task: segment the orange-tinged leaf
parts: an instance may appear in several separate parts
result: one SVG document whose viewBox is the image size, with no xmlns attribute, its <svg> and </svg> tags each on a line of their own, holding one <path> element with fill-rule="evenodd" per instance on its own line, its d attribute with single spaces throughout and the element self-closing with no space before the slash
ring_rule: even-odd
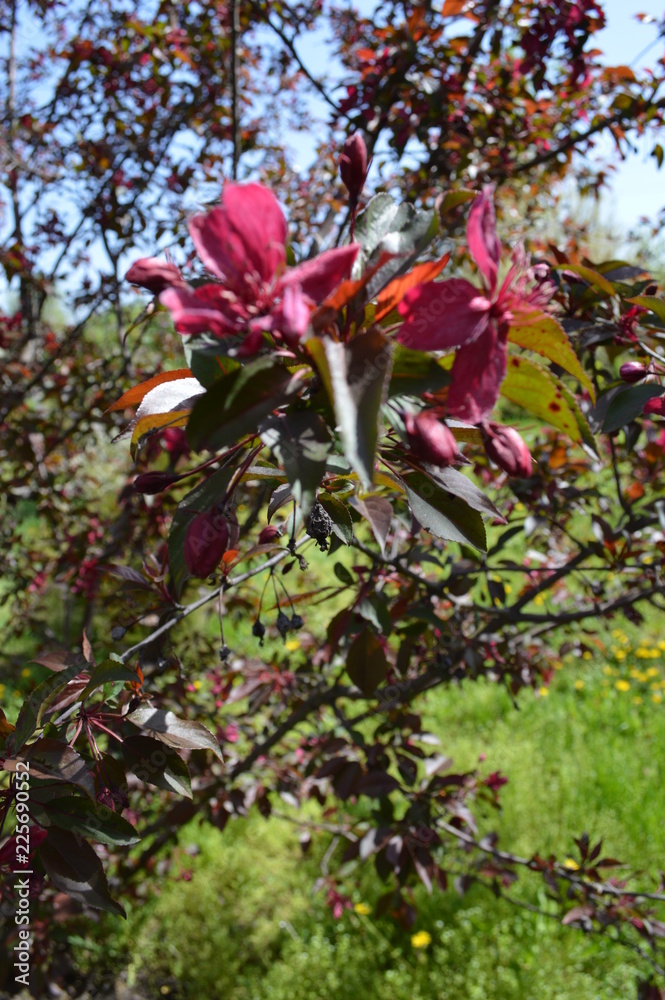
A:
<svg viewBox="0 0 665 1000">
<path fill-rule="evenodd" d="M 439 261 L 427 262 L 417 265 L 407 274 L 396 278 L 387 285 L 378 296 L 376 312 L 374 318 L 377 322 L 387 315 L 398 305 L 409 290 L 425 282 L 431 281 L 439 275 L 450 259 L 450 254 L 446 253 Z"/>
<path fill-rule="evenodd" d="M 514 313 L 509 333 L 510 342 L 538 353 L 559 366 L 572 375 L 589 391 L 591 397 L 595 402 L 595 390 L 592 382 L 582 366 L 563 328 L 556 319 L 540 311 L 535 311 L 528 313 Z"/>
<path fill-rule="evenodd" d="M 0 708 L 0 736 L 6 736 L 15 730 L 15 725 L 14 725 L 7 721 L 4 711 Z"/>
<path fill-rule="evenodd" d="M 191 370 L 187 368 L 164 372 L 130 389 L 126 392 L 114 403 L 108 408 L 106 412 L 121 410 L 137 404 L 141 402 L 146 394 L 157 386 L 167 382 L 180 379 L 193 377 Z"/>
<path fill-rule="evenodd" d="M 443 7 L 442 14 L 443 17 L 450 17 L 463 15 L 465 13 L 465 9 L 468 5 L 468 0 L 445 0 Z"/>
<path fill-rule="evenodd" d="M 575 400 L 564 384 L 554 377 L 549 370 L 525 357 L 512 354 L 508 358 L 507 373 L 501 387 L 501 395 L 563 432 L 576 443 L 584 443 L 595 451 L 595 442 L 585 418 Z"/>
<path fill-rule="evenodd" d="M 146 415 L 138 420 L 133 431 L 131 445 L 131 453 L 134 458 L 139 441 L 146 435 L 166 427 L 174 427 L 185 426 L 191 413 L 189 409 L 158 414 Z"/>
<path fill-rule="evenodd" d="M 222 561 L 225 566 L 229 566 L 233 562 L 235 561 L 239 554 L 239 550 L 231 549 L 225 552 L 222 557 Z"/>
</svg>

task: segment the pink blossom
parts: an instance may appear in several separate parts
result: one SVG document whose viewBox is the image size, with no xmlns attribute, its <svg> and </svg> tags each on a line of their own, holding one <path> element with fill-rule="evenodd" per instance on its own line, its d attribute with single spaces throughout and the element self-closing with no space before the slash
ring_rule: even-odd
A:
<svg viewBox="0 0 665 1000">
<path fill-rule="evenodd" d="M 408 291 L 397 309 L 405 319 L 398 333 L 398 340 L 410 348 L 431 351 L 444 351 L 459 347 L 452 368 L 452 382 L 448 395 L 448 411 L 451 416 L 474 423 L 479 423 L 493 410 L 506 369 L 508 331 L 515 315 L 520 312 L 531 313 L 545 305 L 551 295 L 551 286 L 547 282 L 528 288 L 538 276 L 535 270 L 529 267 L 523 247 L 517 246 L 513 253 L 513 263 L 501 286 L 498 282 L 500 246 L 497 236 L 492 187 L 488 185 L 472 204 L 467 226 L 467 238 L 470 251 L 484 279 L 482 290 L 462 278 L 426 282 Z"/>
<path fill-rule="evenodd" d="M 220 205 L 209 212 L 192 217 L 189 228 L 199 259 L 219 281 L 198 287 L 168 288 L 159 299 L 171 312 L 177 331 L 184 334 L 213 333 L 216 337 L 243 336 L 242 354 L 253 354 L 261 347 L 264 332 L 270 332 L 276 340 L 292 345 L 302 338 L 307 328 L 312 307 L 324 301 L 349 274 L 359 248 L 354 244 L 330 250 L 293 268 L 286 268 L 286 222 L 278 201 L 268 189 L 256 183 L 242 184 L 228 183 L 224 189 Z"/>
</svg>

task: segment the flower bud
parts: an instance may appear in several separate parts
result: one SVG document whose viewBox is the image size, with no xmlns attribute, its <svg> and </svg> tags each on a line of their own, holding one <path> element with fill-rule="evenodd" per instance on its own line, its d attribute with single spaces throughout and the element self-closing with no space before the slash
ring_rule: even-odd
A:
<svg viewBox="0 0 665 1000">
<path fill-rule="evenodd" d="M 634 361 L 623 364 L 620 368 L 620 375 L 621 379 L 629 383 L 636 383 L 645 378 L 648 373 L 648 369 L 644 364 Z"/>
<path fill-rule="evenodd" d="M 660 396 L 660 397 L 649 399 L 644 405 L 642 413 L 646 415 L 652 415 L 665 416 L 665 396 Z"/>
<path fill-rule="evenodd" d="M 156 258 L 143 258 L 136 261 L 126 274 L 125 279 L 130 282 L 146 289 L 154 295 L 158 295 L 169 287 L 185 287 L 186 284 L 179 270 L 175 265 L 161 261 Z"/>
<path fill-rule="evenodd" d="M 495 423 L 488 423 L 482 429 L 485 450 L 490 460 L 510 476 L 525 478 L 531 474 L 532 468 L 532 459 L 528 448 L 518 432 L 513 428 L 499 425 Z"/>
<path fill-rule="evenodd" d="M 428 413 L 423 412 L 415 416 L 406 413 L 404 421 L 410 448 L 417 455 L 425 461 L 440 467 L 445 467 L 462 458 L 459 452 L 457 442 L 453 434 L 447 426 Z"/>
<path fill-rule="evenodd" d="M 281 533 L 280 529 L 273 525 L 268 525 L 263 528 L 259 535 L 258 542 L 260 544 L 270 544 L 276 541 L 281 537 Z"/>
<path fill-rule="evenodd" d="M 229 527 L 227 519 L 224 515 L 214 509 L 198 515 L 192 520 L 187 529 L 184 548 L 184 556 L 186 564 L 192 576 L 200 578 L 207 578 L 215 571 L 228 547 L 229 539 Z"/>
<path fill-rule="evenodd" d="M 365 183 L 368 166 L 368 159 L 367 148 L 360 132 L 355 132 L 345 140 L 338 162 L 340 176 L 349 193 L 351 206 L 356 206 Z"/>
<path fill-rule="evenodd" d="M 134 481 L 133 486 L 135 492 L 143 494 L 154 495 L 159 493 L 166 489 L 180 478 L 178 475 L 164 472 L 152 471 L 138 475 Z"/>
</svg>

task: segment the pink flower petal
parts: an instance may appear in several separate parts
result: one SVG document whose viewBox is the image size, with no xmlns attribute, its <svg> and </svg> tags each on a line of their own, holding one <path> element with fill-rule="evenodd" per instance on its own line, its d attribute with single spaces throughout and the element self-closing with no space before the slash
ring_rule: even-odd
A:
<svg viewBox="0 0 665 1000">
<path fill-rule="evenodd" d="M 305 295 L 315 303 L 320 304 L 333 292 L 344 279 L 348 278 L 359 249 L 359 244 L 351 244 L 326 251 L 314 258 L 288 270 L 279 281 L 279 290 L 298 284 Z"/>
<path fill-rule="evenodd" d="M 284 336 L 287 343 L 291 344 L 301 339 L 308 328 L 311 313 L 307 300 L 299 286 L 289 286 L 285 289 L 282 302 L 278 311 L 273 313 L 276 325 Z"/>
<path fill-rule="evenodd" d="M 495 292 L 497 284 L 498 268 L 501 250 L 496 231 L 496 220 L 493 199 L 493 186 L 485 186 L 482 192 L 474 201 L 470 211 L 467 226 L 467 238 L 469 249 L 478 267 L 485 278 L 491 292 Z"/>
<path fill-rule="evenodd" d="M 506 373 L 507 346 L 504 339 L 500 337 L 495 323 L 491 322 L 472 345 L 461 347 L 457 353 L 451 372 L 452 382 L 448 394 L 448 409 L 450 416 L 475 424 L 480 422 L 493 410 L 499 395 L 500 387 Z"/>
<path fill-rule="evenodd" d="M 224 298 L 224 290 L 222 286 L 214 285 L 206 285 L 194 290 L 190 288 L 169 288 L 160 295 L 160 301 L 171 313 L 176 330 L 183 334 L 195 334 L 210 332 L 220 337 L 242 332 L 242 322 L 244 317 L 240 308 L 235 304 Z"/>
<path fill-rule="evenodd" d="M 396 309 L 405 319 L 397 334 L 398 341 L 410 348 L 422 350 L 445 350 L 474 341 L 487 326 L 491 304 L 476 287 L 464 279 L 453 278 L 442 282 L 434 281 L 423 283 L 408 291 Z"/>
<path fill-rule="evenodd" d="M 207 213 L 195 216 L 190 220 L 189 229 L 198 254 L 204 264 L 212 273 L 228 282 L 238 291 L 247 284 L 270 284 L 284 263 L 287 230 L 284 216 L 277 200 L 270 190 L 258 184 L 228 184 L 224 189 L 221 205 Z"/>
</svg>

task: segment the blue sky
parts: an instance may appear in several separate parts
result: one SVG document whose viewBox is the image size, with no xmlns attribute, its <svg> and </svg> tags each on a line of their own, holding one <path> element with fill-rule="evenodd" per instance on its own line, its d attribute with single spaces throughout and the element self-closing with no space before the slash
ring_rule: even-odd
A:
<svg viewBox="0 0 665 1000">
<path fill-rule="evenodd" d="M 656 24 L 641 24 L 635 18 L 638 13 L 649 14 L 660 20 L 665 12 L 665 0 L 605 0 L 604 6 L 607 14 L 607 27 L 596 36 L 596 46 L 604 51 L 603 61 L 610 65 L 628 65 L 635 69 L 653 66 L 665 50 L 665 40 L 656 41 L 658 30 Z M 655 159 L 650 156 L 654 141 L 636 140 L 637 152 L 618 164 L 618 170 L 612 183 L 612 189 L 604 197 L 604 214 L 621 228 L 629 229 L 643 214 L 653 219 L 665 204 L 665 167 L 658 171 Z M 610 139 L 598 147 L 612 156 L 616 148 Z M 653 41 L 657 43 L 640 59 L 636 58 Z"/>
</svg>

